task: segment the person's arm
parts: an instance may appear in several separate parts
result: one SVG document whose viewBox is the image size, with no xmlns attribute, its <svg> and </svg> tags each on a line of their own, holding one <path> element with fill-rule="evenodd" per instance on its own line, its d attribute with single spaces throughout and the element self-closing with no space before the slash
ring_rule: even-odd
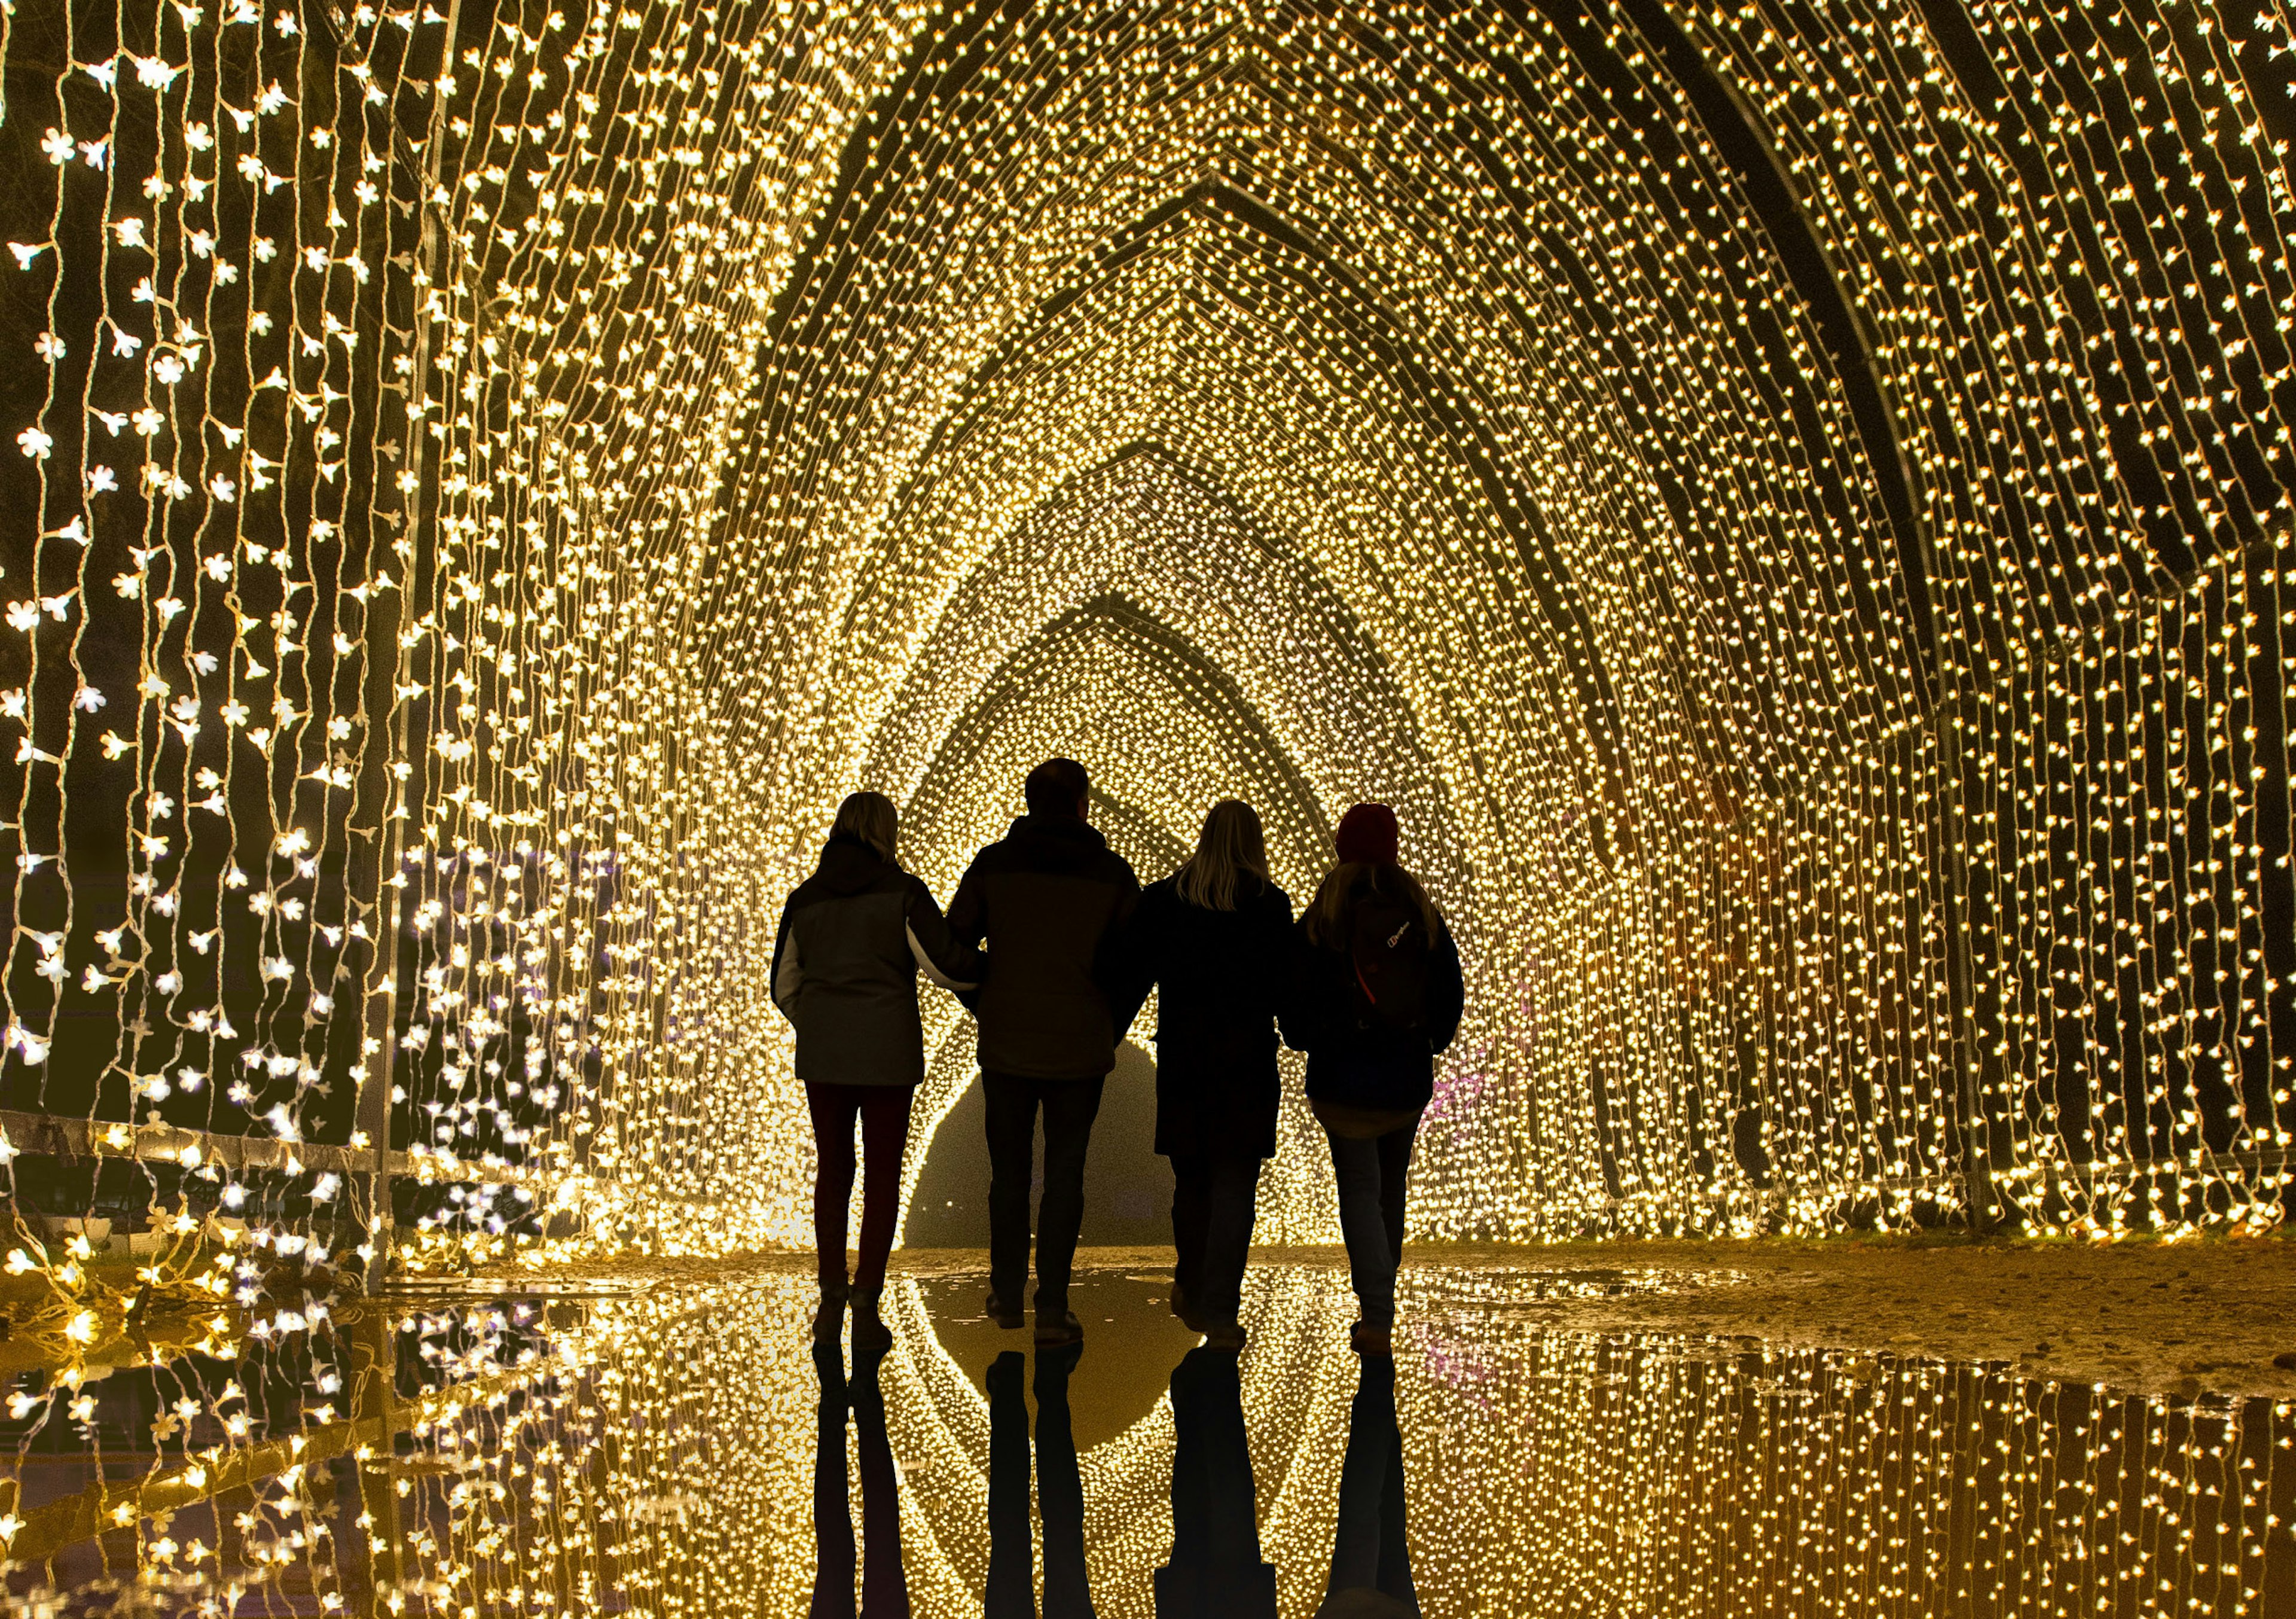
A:
<svg viewBox="0 0 2296 1619">
<path fill-rule="evenodd" d="M 987 956 L 980 950 L 988 925 L 980 856 L 977 856 L 958 883 L 945 919 L 953 949 L 968 952 L 974 987 L 952 991 L 968 1011 L 977 1014 L 980 982 L 985 981 L 988 966 Z"/>
<path fill-rule="evenodd" d="M 953 943 L 964 948 L 978 948 L 986 937 L 987 919 L 983 885 L 980 874 L 980 860 L 978 856 L 963 876 L 948 907 L 946 921 Z"/>
<path fill-rule="evenodd" d="M 1095 954 L 1095 976 L 1109 1003 L 1115 1043 L 1121 1045 L 1145 999 L 1152 980 L 1140 976 L 1140 968 L 1128 958 L 1136 948 L 1152 949 L 1152 940 L 1135 940 L 1133 935 L 1143 908 L 1140 885 L 1129 865 L 1119 857 L 1111 857 L 1119 895 Z"/>
<path fill-rule="evenodd" d="M 1287 893 L 1271 883 L 1262 900 L 1259 947 L 1265 965 L 1267 1001 L 1271 1015 L 1280 1030 L 1287 1010 L 1296 998 L 1298 978 L 1296 958 L 1300 939 Z"/>
<path fill-rule="evenodd" d="M 1435 947 L 1430 957 L 1426 1012 L 1431 1050 L 1440 1054 L 1454 1040 L 1464 1014 L 1464 976 L 1457 948 L 1447 924 L 1439 916 Z"/>
<path fill-rule="evenodd" d="M 1295 927 L 1291 933 L 1285 976 L 1286 989 L 1279 1007 L 1279 1026 L 1286 1047 L 1309 1053 L 1328 1043 L 1333 1023 L 1329 1007 L 1332 988 L 1330 954 L 1309 943 L 1302 928 Z"/>
<path fill-rule="evenodd" d="M 918 967 L 935 983 L 955 993 L 977 989 L 981 967 L 980 953 L 974 946 L 958 941 L 922 882 L 911 876 L 906 919 L 906 941 Z"/>
<path fill-rule="evenodd" d="M 802 982 L 802 969 L 798 944 L 791 932 L 791 908 L 786 904 L 778 926 L 770 981 L 771 997 L 779 1010 L 794 1024 L 794 1007 Z"/>
<path fill-rule="evenodd" d="M 1119 920 L 1112 919 L 1103 938 L 1095 973 L 1109 1005 L 1117 1041 L 1121 1043 L 1156 980 L 1157 964 L 1163 955 L 1160 945 L 1161 909 L 1153 895 L 1142 898 Z"/>
</svg>

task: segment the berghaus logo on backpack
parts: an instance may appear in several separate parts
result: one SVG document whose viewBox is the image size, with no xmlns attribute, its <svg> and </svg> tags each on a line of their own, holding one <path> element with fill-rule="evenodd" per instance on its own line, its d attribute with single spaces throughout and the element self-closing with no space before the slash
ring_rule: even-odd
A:
<svg viewBox="0 0 2296 1619">
<path fill-rule="evenodd" d="M 1407 1031 L 1424 1028 L 1430 941 L 1417 907 L 1383 895 L 1367 895 L 1355 910 L 1350 939 L 1356 1009 L 1359 1026 Z"/>
</svg>

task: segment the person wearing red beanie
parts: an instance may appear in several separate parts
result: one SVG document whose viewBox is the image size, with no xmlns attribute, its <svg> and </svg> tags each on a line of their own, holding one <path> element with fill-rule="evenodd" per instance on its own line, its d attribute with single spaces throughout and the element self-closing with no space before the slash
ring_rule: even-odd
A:
<svg viewBox="0 0 2296 1619">
<path fill-rule="evenodd" d="M 1366 1355 L 1390 1354 L 1396 1278 L 1403 1237 L 1406 1171 L 1419 1120 L 1432 1095 L 1433 1058 L 1452 1042 L 1464 1012 L 1464 979 L 1456 945 L 1439 913 L 1417 880 L 1398 863 L 1399 827 L 1390 806 L 1361 802 L 1346 811 L 1334 837 L 1338 862 L 1300 917 L 1298 979 L 1280 1021 L 1285 1043 L 1308 1054 L 1306 1089 L 1332 1151 L 1342 1229 L 1361 1316 L 1350 1335 L 1355 1349 Z"/>
<path fill-rule="evenodd" d="M 1399 826 L 1393 809 L 1382 803 L 1368 802 L 1352 806 L 1342 818 L 1335 835 L 1337 858 L 1342 864 L 1368 864 L 1390 866 L 1398 865 Z"/>
</svg>

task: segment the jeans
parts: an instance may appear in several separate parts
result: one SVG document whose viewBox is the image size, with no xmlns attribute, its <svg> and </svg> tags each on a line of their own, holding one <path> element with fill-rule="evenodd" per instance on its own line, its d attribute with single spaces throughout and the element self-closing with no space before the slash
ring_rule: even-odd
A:
<svg viewBox="0 0 2296 1619">
<path fill-rule="evenodd" d="M 1418 1123 L 1415 1117 L 1410 1124 L 1374 1138 L 1349 1138 L 1326 1130 L 1334 1168 L 1342 1232 L 1362 1319 L 1370 1327 L 1392 1327 L 1395 1284 L 1403 1239 L 1406 1172 Z"/>
<path fill-rule="evenodd" d="M 1027 1281 L 1030 1226 L 1029 1197 L 1037 1112 L 1041 1105 L 1044 1118 L 1044 1188 L 1037 1220 L 1037 1310 L 1063 1313 L 1083 1214 L 1083 1175 L 1091 1128 L 1101 1101 L 1105 1076 L 1051 1081 L 984 1072 L 987 1142 L 991 1169 L 989 1195 L 991 1288 L 1000 1301 L 1017 1310 Z"/>
<path fill-rule="evenodd" d="M 1345 1591 L 1370 1590 L 1385 1595 L 1390 1604 L 1374 1610 L 1398 1617 L 1421 1614 L 1410 1566 L 1406 1514 L 1405 1479 L 1394 1389 L 1395 1366 L 1391 1358 L 1381 1356 L 1362 1360 L 1341 1474 L 1332 1560 L 1324 1610 L 1335 1608 Z"/>
<path fill-rule="evenodd" d="M 902 1167 L 914 1091 L 912 1087 L 808 1083 L 806 1089 L 818 1158 L 815 1214 L 820 1281 L 824 1287 L 845 1286 L 846 1237 L 850 1196 L 856 1172 L 855 1122 L 859 1117 L 866 1167 L 859 1252 L 852 1285 L 865 1290 L 882 1286 L 898 1213 Z"/>
<path fill-rule="evenodd" d="M 1234 1323 L 1239 1313 L 1241 1285 L 1256 1216 L 1256 1191 L 1262 1163 L 1257 1156 L 1174 1154 L 1170 1158 L 1175 1179 L 1172 1217 L 1176 1256 L 1175 1281 L 1208 1323 Z"/>
</svg>

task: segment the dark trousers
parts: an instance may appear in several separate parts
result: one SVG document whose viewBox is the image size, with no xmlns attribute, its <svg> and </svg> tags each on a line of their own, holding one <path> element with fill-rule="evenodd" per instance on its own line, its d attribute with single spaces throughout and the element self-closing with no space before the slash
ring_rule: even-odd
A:
<svg viewBox="0 0 2296 1619">
<path fill-rule="evenodd" d="M 1156 1619 L 1277 1619 L 1275 1569 L 1262 1558 L 1257 1527 L 1255 1483 L 1240 1394 L 1238 1356 L 1205 1347 L 1190 1352 L 1172 1373 L 1169 1388 L 1176 1441 L 1171 1475 L 1173 1542 L 1170 1558 L 1152 1576 Z"/>
<path fill-rule="evenodd" d="M 1083 1492 L 1068 1397 L 1068 1383 L 1083 1352 L 1080 1344 L 1039 1352 L 1033 1380 L 1037 1409 L 1034 1448 L 1044 1571 L 1043 1619 L 1093 1619 L 1085 1550 Z M 990 1365 L 986 1377 L 990 1409 L 988 1508 L 989 1556 L 983 1609 L 985 1619 L 1037 1619 L 1029 1501 L 1031 1449 L 1021 1384 L 1025 1360 L 1019 1352 L 1004 1352 Z"/>
<path fill-rule="evenodd" d="M 808 1610 L 809 1619 L 906 1619 L 911 1611 L 901 1557 L 900 1514 L 897 1474 L 891 1459 L 876 1359 L 859 1356 L 849 1385 L 845 1379 L 838 1344 L 817 1345 L 814 1352 L 821 1389 L 814 1501 L 817 1557 L 816 1580 Z M 855 1422 L 863 1504 L 863 1530 L 858 1557 L 849 1501 L 844 1418 L 849 1405 Z M 854 1589 L 857 1560 L 860 1566 L 860 1601 L 857 1609 Z"/>
<path fill-rule="evenodd" d="M 1341 1229 L 1363 1320 L 1369 1326 L 1388 1327 L 1393 1323 L 1395 1283 L 1403 1240 L 1406 1175 L 1417 1125 L 1415 1117 L 1409 1125 L 1373 1138 L 1343 1138 L 1325 1128 L 1334 1168 Z"/>
<path fill-rule="evenodd" d="M 1044 1188 L 1037 1216 L 1037 1310 L 1065 1312 L 1072 1265 L 1083 1215 L 1083 1175 L 1091 1128 L 1102 1098 L 1105 1075 L 1074 1080 L 1043 1080 L 984 1072 L 987 1142 L 990 1162 L 990 1262 L 992 1291 L 1009 1307 L 1019 1308 L 1028 1278 L 1033 1148 L 1037 1111 L 1042 1107 L 1045 1137 Z"/>
<path fill-rule="evenodd" d="M 1173 1154 L 1170 1160 L 1175 1179 L 1172 1218 L 1176 1257 L 1175 1280 L 1207 1322 L 1233 1323 L 1238 1317 L 1242 1280 L 1256 1216 L 1256 1193 L 1262 1162 L 1255 1155 Z"/>
<path fill-rule="evenodd" d="M 1374 1590 L 1388 1598 L 1390 1604 L 1375 1611 L 1416 1619 L 1421 1612 L 1411 1572 L 1406 1520 L 1405 1477 L 1394 1386 L 1395 1363 L 1390 1357 L 1376 1356 L 1362 1360 L 1341 1474 L 1332 1563 L 1322 1613 L 1341 1609 L 1342 1592 Z M 1343 1611 L 1364 1612 L 1367 1608 L 1357 1606 Z"/>
<path fill-rule="evenodd" d="M 882 1286 L 898 1213 L 902 1168 L 914 1091 L 910 1086 L 808 1083 L 806 1089 L 818 1158 L 815 1214 L 820 1280 L 824 1286 L 845 1286 L 845 1246 L 850 1197 L 856 1173 L 855 1123 L 859 1117 L 865 1175 L 858 1257 L 852 1285 L 863 1290 Z"/>
</svg>

